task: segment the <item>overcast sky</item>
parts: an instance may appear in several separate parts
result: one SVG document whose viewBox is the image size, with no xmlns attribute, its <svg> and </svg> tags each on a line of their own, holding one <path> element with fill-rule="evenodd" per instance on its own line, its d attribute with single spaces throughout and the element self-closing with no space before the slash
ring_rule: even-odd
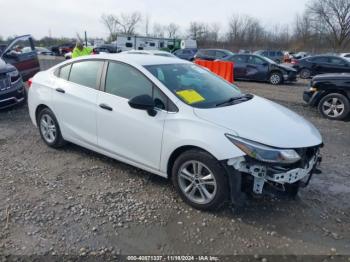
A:
<svg viewBox="0 0 350 262">
<path fill-rule="evenodd" d="M 63 36 L 70 37 L 75 37 L 78 31 L 82 36 L 85 29 L 88 33 L 89 37 L 106 37 L 108 33 L 100 21 L 101 14 L 103 14 L 139 11 L 141 13 L 150 17 L 151 23 L 169 24 L 171 22 L 179 23 L 184 33 L 190 21 L 200 21 L 209 23 L 214 22 L 219 23 L 223 28 L 227 23 L 228 18 L 232 13 L 246 14 L 258 18 L 264 26 L 268 27 L 278 23 L 283 24 L 291 23 L 297 13 L 302 13 L 308 0 L 123 0 L 83 0 L 59 0 L 55 1 L 45 0 L 20 0 L 14 1 L 4 0 L 0 0 L 1 13 L 0 18 L 0 35 L 5 37 L 12 35 L 31 34 L 38 38 L 49 35 L 50 30 L 52 36 L 59 37 Z M 141 34 L 146 31 L 142 26 L 137 29 Z"/>
</svg>

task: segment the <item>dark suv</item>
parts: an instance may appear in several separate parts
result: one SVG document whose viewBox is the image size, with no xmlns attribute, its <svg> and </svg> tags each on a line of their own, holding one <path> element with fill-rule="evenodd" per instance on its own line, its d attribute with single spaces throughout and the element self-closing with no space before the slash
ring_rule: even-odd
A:
<svg viewBox="0 0 350 262">
<path fill-rule="evenodd" d="M 234 54 L 231 51 L 223 49 L 200 49 L 195 56 L 195 59 L 207 60 L 212 61 L 216 60 L 220 60 L 232 55 Z"/>
<path fill-rule="evenodd" d="M 0 109 L 2 109 L 25 101 L 26 95 L 22 79 L 17 69 L 13 66 L 7 63 L 0 58 Z"/>
<path fill-rule="evenodd" d="M 343 74 L 326 74 L 315 76 L 310 83 L 310 88 L 304 92 L 303 98 L 305 102 L 309 105 L 314 107 L 318 107 L 319 112 L 325 117 L 329 119 L 336 120 L 342 120 L 346 118 L 350 115 L 350 74 L 345 73 Z"/>
<path fill-rule="evenodd" d="M 0 51 L 0 58 L 8 64 L 10 64 L 17 68 L 23 80 L 26 81 L 40 71 L 40 66 L 37 54 L 32 37 L 29 35 L 25 35 L 23 36 L 17 37 L 9 44 Z"/>
</svg>

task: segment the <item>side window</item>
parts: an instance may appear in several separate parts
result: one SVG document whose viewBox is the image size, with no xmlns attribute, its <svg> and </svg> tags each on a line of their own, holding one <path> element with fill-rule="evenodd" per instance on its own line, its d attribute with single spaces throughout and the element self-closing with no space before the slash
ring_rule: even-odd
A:
<svg viewBox="0 0 350 262">
<path fill-rule="evenodd" d="M 226 54 L 224 52 L 220 51 L 216 51 L 216 57 L 218 58 L 222 58 L 226 56 Z"/>
<path fill-rule="evenodd" d="M 276 56 L 276 53 L 274 51 L 270 51 L 269 54 L 270 57 L 272 57 Z"/>
<path fill-rule="evenodd" d="M 310 61 L 317 63 L 329 63 L 329 61 L 327 57 L 317 57 L 315 58 L 314 58 Z"/>
<path fill-rule="evenodd" d="M 230 60 L 238 64 L 246 63 L 247 61 L 246 56 L 239 55 L 237 56 L 233 56 Z"/>
<path fill-rule="evenodd" d="M 71 67 L 71 64 L 70 64 L 68 65 L 67 65 L 63 67 L 60 68 L 59 73 L 57 76 L 60 78 L 65 79 L 63 80 L 68 80 L 69 75 Z"/>
<path fill-rule="evenodd" d="M 341 65 L 339 66 L 345 65 L 345 63 L 342 59 L 336 58 L 330 58 L 330 63 L 334 65 Z"/>
<path fill-rule="evenodd" d="M 74 82 L 74 83 L 95 89 L 97 86 L 98 81 L 100 77 L 103 63 L 102 61 L 85 61 L 81 62 L 77 62 L 73 64 L 70 73 L 69 77 L 69 81 Z"/>
<path fill-rule="evenodd" d="M 251 64 L 259 65 L 263 65 L 265 62 L 264 60 L 258 57 L 254 56 L 250 56 L 249 59 Z"/>
<path fill-rule="evenodd" d="M 153 86 L 151 82 L 144 76 L 138 71 L 130 66 L 124 64 L 111 62 L 109 64 L 106 77 L 105 90 L 108 93 L 128 99 L 130 99 L 140 95 L 148 95 L 152 96 L 152 90 Z"/>
<path fill-rule="evenodd" d="M 264 56 L 268 56 L 268 52 L 266 51 L 264 51 L 264 53 L 263 51 L 261 55 Z"/>
</svg>

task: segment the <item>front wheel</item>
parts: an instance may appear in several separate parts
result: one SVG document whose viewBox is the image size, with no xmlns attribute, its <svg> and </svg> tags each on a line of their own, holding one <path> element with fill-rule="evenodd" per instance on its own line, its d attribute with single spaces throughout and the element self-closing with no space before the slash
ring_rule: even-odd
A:
<svg viewBox="0 0 350 262">
<path fill-rule="evenodd" d="M 172 171 L 172 181 L 177 191 L 185 202 L 197 209 L 204 210 L 214 210 L 220 208 L 228 198 L 228 193 L 229 191 L 226 172 L 219 162 L 219 161 L 209 154 L 200 150 L 190 150 L 180 155 L 174 164 Z"/>
<path fill-rule="evenodd" d="M 274 72 L 270 74 L 269 82 L 273 85 L 278 85 L 282 84 L 283 80 L 282 74 L 278 72 Z"/>
<path fill-rule="evenodd" d="M 300 78 L 305 79 L 309 79 L 311 76 L 311 71 L 309 70 L 310 69 L 304 68 L 300 71 Z"/>
<path fill-rule="evenodd" d="M 350 111 L 350 103 L 348 99 L 348 98 L 341 94 L 337 93 L 332 93 L 322 98 L 319 104 L 318 108 L 321 114 L 325 117 L 329 119 L 336 120 L 342 120 L 346 118 L 349 115 Z"/>
</svg>

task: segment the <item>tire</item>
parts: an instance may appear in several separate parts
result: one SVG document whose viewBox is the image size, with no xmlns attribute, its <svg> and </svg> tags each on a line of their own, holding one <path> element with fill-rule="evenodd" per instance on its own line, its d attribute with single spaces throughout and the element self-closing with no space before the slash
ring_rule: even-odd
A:
<svg viewBox="0 0 350 262">
<path fill-rule="evenodd" d="M 348 99 L 348 98 L 341 94 L 337 93 L 332 93 L 328 95 L 327 95 L 320 100 L 318 107 L 319 112 L 326 118 L 334 120 L 342 120 L 346 118 L 349 114 L 350 110 L 350 103 Z"/>
<path fill-rule="evenodd" d="M 311 70 L 307 69 L 308 68 L 303 68 L 302 70 L 301 68 L 300 75 L 299 73 L 301 79 L 309 79 L 311 76 L 312 75 Z"/>
<path fill-rule="evenodd" d="M 41 137 L 46 144 L 50 147 L 54 148 L 58 148 L 62 147 L 66 143 L 61 134 L 60 128 L 57 120 L 55 116 L 52 111 L 48 108 L 45 108 L 40 111 L 38 115 L 37 122 L 39 130 Z"/>
<path fill-rule="evenodd" d="M 196 209 L 209 211 L 219 209 L 225 202 L 228 198 L 229 192 L 227 173 L 221 165 L 219 161 L 209 154 L 201 150 L 190 150 L 181 154 L 174 163 L 172 170 L 172 181 L 175 188 L 183 200 L 185 202 Z M 186 193 L 186 188 L 190 192 Z"/>
<path fill-rule="evenodd" d="M 295 199 L 298 195 L 298 193 L 300 188 L 300 184 L 301 183 L 297 182 L 293 184 L 286 184 L 285 187 L 286 191 L 285 192 L 287 197 L 293 199 Z"/>
<path fill-rule="evenodd" d="M 283 77 L 281 73 L 279 72 L 272 72 L 270 75 L 269 80 L 270 84 L 275 85 L 279 85 L 283 83 Z"/>
</svg>

